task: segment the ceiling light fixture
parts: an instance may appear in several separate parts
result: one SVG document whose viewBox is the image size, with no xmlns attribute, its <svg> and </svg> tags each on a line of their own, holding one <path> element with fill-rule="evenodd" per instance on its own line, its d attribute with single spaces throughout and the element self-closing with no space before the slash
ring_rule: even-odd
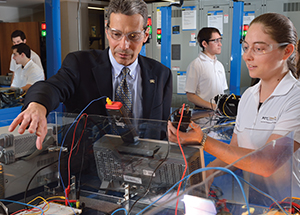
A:
<svg viewBox="0 0 300 215">
<path fill-rule="evenodd" d="M 94 7 L 88 6 L 88 9 L 99 10 L 104 10 L 104 8 L 96 7 Z"/>
</svg>

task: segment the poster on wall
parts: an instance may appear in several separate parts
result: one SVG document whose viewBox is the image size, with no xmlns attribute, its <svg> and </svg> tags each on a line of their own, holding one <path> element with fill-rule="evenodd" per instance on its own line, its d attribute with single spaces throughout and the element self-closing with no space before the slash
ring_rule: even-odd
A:
<svg viewBox="0 0 300 215">
<path fill-rule="evenodd" d="M 177 94 L 181 94 L 182 95 L 186 94 L 185 92 L 186 76 L 186 71 L 177 71 Z"/>
<path fill-rule="evenodd" d="M 161 28 L 161 10 L 158 8 L 156 12 L 157 14 L 157 20 L 156 18 L 157 24 L 157 28 Z"/>
<path fill-rule="evenodd" d="M 243 21 L 243 25 L 250 25 L 250 24 L 255 17 L 255 12 L 253 11 L 246 11 L 245 13 L 244 11 Z"/>
<path fill-rule="evenodd" d="M 194 6 L 191 6 L 187 7 L 182 7 L 182 30 L 196 30 L 196 7 Z"/>
<path fill-rule="evenodd" d="M 217 11 L 208 11 L 207 16 L 207 26 L 210 27 L 214 27 L 218 29 L 220 32 L 222 36 L 223 34 L 223 10 L 219 10 Z"/>
</svg>

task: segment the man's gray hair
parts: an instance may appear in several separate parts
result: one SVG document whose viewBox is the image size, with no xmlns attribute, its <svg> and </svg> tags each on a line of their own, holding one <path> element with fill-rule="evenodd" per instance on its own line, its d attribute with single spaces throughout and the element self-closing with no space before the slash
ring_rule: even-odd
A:
<svg viewBox="0 0 300 215">
<path fill-rule="evenodd" d="M 118 13 L 130 16 L 132 15 L 139 14 L 143 17 L 144 21 L 143 28 L 146 28 L 147 26 L 148 12 L 147 4 L 142 0 L 111 0 L 108 7 L 107 13 L 108 21 L 107 26 L 110 26 L 110 17 L 111 13 Z"/>
</svg>

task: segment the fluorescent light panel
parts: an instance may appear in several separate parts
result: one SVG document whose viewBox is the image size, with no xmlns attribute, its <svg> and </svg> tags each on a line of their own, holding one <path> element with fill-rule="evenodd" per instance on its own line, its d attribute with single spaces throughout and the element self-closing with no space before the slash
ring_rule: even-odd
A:
<svg viewBox="0 0 300 215">
<path fill-rule="evenodd" d="M 94 7 L 88 6 L 88 9 L 99 10 L 104 10 L 104 8 L 96 7 Z"/>
</svg>

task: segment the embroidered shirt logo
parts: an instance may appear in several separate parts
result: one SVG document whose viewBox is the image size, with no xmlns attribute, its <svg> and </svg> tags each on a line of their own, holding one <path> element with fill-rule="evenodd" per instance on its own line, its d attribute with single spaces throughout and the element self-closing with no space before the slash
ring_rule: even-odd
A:
<svg viewBox="0 0 300 215">
<path fill-rule="evenodd" d="M 261 121 L 261 123 L 271 123 L 272 124 L 276 123 L 277 119 L 278 118 L 274 117 L 262 116 Z"/>
</svg>

